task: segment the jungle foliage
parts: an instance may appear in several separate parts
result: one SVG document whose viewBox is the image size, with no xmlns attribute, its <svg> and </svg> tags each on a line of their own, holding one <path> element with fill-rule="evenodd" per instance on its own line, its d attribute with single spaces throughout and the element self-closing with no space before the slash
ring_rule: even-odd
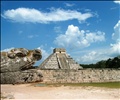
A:
<svg viewBox="0 0 120 100">
<path fill-rule="evenodd" d="M 95 64 L 79 64 L 84 68 L 120 68 L 120 56 L 118 56 L 111 59 L 110 57 L 108 60 L 102 60 L 100 61 Z"/>
</svg>

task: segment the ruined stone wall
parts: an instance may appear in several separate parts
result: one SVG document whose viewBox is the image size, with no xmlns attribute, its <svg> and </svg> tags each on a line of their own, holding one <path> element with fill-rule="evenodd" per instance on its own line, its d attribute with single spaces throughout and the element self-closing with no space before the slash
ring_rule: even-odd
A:
<svg viewBox="0 0 120 100">
<path fill-rule="evenodd" d="M 1 73 L 1 78 L 0 83 L 3 84 L 15 84 L 24 83 L 39 82 L 43 81 L 43 77 L 40 71 L 41 70 L 32 69 L 28 69 L 30 70 L 19 71 L 11 72 L 7 72 Z"/>
<path fill-rule="evenodd" d="M 43 78 L 44 82 L 51 83 L 79 83 L 94 82 L 111 82 L 120 81 L 120 70 L 116 69 L 84 69 L 82 70 L 41 70 L 42 75 L 43 73 Z"/>
</svg>

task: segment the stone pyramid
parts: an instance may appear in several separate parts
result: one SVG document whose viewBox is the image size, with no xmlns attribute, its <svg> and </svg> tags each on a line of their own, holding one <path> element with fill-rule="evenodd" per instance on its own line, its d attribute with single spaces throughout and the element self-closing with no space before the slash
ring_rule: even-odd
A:
<svg viewBox="0 0 120 100">
<path fill-rule="evenodd" d="M 67 54 L 65 49 L 61 48 L 55 48 L 53 51 L 53 52 L 47 59 L 43 61 L 39 67 L 41 69 L 45 69 L 43 70 L 48 69 L 74 69 L 75 70 L 82 69 L 82 67 L 78 64 Z"/>
</svg>

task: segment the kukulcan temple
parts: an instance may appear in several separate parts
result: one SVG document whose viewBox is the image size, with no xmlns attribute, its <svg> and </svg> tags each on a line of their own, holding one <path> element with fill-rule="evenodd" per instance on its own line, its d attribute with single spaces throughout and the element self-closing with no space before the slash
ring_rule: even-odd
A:
<svg viewBox="0 0 120 100">
<path fill-rule="evenodd" d="M 73 70 L 71 69 L 75 70 L 82 69 L 82 67 L 76 62 L 71 58 L 73 57 L 71 57 L 67 54 L 65 49 L 61 48 L 56 48 L 52 51 L 54 52 L 44 61 L 43 62 L 39 67 L 41 69 L 53 69 L 53 70 L 57 69 L 61 69 L 65 70 L 63 69 L 70 70 L 70 69 Z"/>
</svg>

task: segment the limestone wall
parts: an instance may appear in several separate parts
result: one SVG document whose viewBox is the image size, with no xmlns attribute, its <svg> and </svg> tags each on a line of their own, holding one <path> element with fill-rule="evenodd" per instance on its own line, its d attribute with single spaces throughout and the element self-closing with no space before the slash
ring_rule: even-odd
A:
<svg viewBox="0 0 120 100">
<path fill-rule="evenodd" d="M 11 72 L 7 72 L 1 73 L 1 79 L 0 83 L 3 84 L 11 84 L 26 83 L 35 82 L 39 82 L 43 81 L 43 77 L 40 71 L 35 69 L 28 69 L 30 70 L 19 71 Z"/>
<path fill-rule="evenodd" d="M 85 69 L 81 70 L 41 70 L 41 74 L 42 72 L 44 82 L 51 83 L 79 83 L 94 82 L 111 82 L 120 81 L 120 70 L 116 69 Z"/>
</svg>

